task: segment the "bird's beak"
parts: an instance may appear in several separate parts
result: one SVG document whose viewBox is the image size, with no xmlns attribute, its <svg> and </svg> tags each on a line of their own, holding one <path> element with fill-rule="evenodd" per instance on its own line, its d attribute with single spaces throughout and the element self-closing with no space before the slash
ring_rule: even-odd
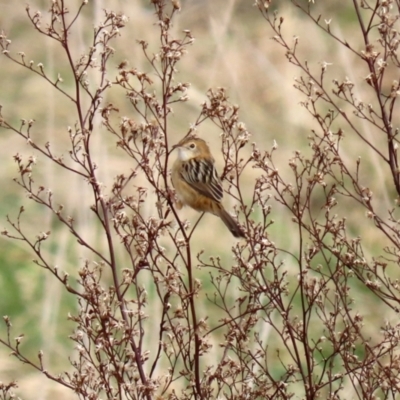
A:
<svg viewBox="0 0 400 400">
<path fill-rule="evenodd" d="M 176 149 L 180 147 L 179 144 L 179 143 L 172 146 L 171 147 L 169 153 L 170 154 Z"/>
<path fill-rule="evenodd" d="M 177 144 L 176 144 L 171 147 L 171 151 L 175 150 L 175 149 L 180 147 L 179 143 Z"/>
</svg>

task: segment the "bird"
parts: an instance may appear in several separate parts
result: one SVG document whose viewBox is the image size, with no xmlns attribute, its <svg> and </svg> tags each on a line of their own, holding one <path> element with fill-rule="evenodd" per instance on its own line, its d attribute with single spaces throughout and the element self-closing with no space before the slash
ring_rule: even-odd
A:
<svg viewBox="0 0 400 400">
<path fill-rule="evenodd" d="M 225 209 L 221 201 L 223 197 L 223 191 L 222 184 L 215 167 L 215 161 L 207 144 L 204 140 L 197 137 L 187 136 L 171 148 L 178 150 L 178 156 L 172 167 L 171 174 L 171 180 L 176 192 L 177 198 L 176 207 L 179 209 L 186 205 L 200 212 L 208 212 L 221 218 L 235 238 L 244 238 L 245 236 L 243 231 L 239 225 Z"/>
</svg>

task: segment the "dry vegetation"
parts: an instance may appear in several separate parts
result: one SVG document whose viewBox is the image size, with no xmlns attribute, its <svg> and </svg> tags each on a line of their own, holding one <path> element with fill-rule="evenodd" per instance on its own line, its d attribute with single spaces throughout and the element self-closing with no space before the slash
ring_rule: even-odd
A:
<svg viewBox="0 0 400 400">
<path fill-rule="evenodd" d="M 139 399 L 394 399 L 399 397 L 399 284 L 400 230 L 398 225 L 399 179 L 397 123 L 400 61 L 398 57 L 400 1 L 382 0 L 335 2 L 334 6 L 305 1 L 224 1 L 224 7 L 212 0 L 196 1 L 107 2 L 77 1 L 32 1 L 26 12 L 23 5 L 0 0 L 0 78 L 2 183 L 3 245 L 0 285 L 4 323 L 0 331 L 0 399 L 9 399 L 14 391 L 22 398 Z M 226 189 L 225 202 L 246 232 L 245 240 L 235 241 L 215 217 L 176 208 L 169 175 L 173 144 L 191 132 L 210 142 Z"/>
</svg>

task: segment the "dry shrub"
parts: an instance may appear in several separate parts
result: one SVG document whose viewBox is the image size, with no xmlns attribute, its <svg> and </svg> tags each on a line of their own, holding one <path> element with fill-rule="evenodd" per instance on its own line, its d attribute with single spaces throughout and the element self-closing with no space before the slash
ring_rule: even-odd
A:
<svg viewBox="0 0 400 400">
<path fill-rule="evenodd" d="M 50 188 L 35 182 L 36 157 L 13 156 L 20 176 L 15 180 L 32 201 L 49 210 L 84 250 L 85 257 L 70 275 L 55 265 L 46 243 L 52 233 L 46 229 L 33 236 L 27 233 L 22 223 L 25 210 L 22 206 L 17 218 L 7 218 L 11 227 L 2 234 L 27 245 L 35 256 L 35 262 L 76 298 L 79 308 L 68 316 L 76 328 L 69 337 L 76 347 L 70 358 L 71 368 L 60 374 L 51 373 L 40 350 L 37 359 L 27 357 L 21 347 L 24 335 L 13 332 L 10 316 L 4 316 L 6 330 L 0 341 L 18 359 L 83 399 L 187 399 L 396 398 L 399 387 L 399 326 L 395 318 L 399 310 L 398 262 L 400 251 L 397 199 L 388 210 L 372 193 L 368 168 L 382 168 L 391 178 L 392 192 L 400 195 L 397 128 L 395 122 L 398 93 L 398 23 L 400 2 L 388 1 L 354 1 L 349 9 L 364 43 L 360 51 L 349 39 L 336 34 L 332 21 L 319 14 L 314 2 L 292 2 L 313 25 L 355 57 L 355 64 L 369 73 L 357 81 L 330 75 L 330 62 L 320 60 L 317 69 L 305 61 L 299 48 L 299 37 L 288 39 L 284 30 L 285 18 L 274 9 L 271 0 L 255 2 L 277 45 L 284 49 L 288 61 L 300 71 L 294 87 L 303 95 L 302 105 L 313 118 L 317 129 L 310 129 L 308 151 L 295 150 L 289 160 L 283 159 L 277 143 L 266 149 L 263 143 L 250 143 L 251 135 L 239 116 L 239 107 L 230 102 L 225 88 L 211 88 L 186 134 L 201 133 L 211 125 L 220 135 L 213 140 L 213 151 L 222 155 L 221 179 L 247 238 L 229 246 L 233 239 L 223 233 L 218 239 L 217 254 L 209 254 L 206 247 L 216 229 L 201 215 L 192 226 L 176 209 L 169 174 L 173 136 L 171 125 L 172 114 L 189 100 L 189 83 L 175 79 L 179 64 L 181 69 L 193 40 L 191 31 L 175 32 L 171 26 L 181 6 L 178 1 L 152 0 L 156 23 L 150 27 L 158 32 L 157 51 L 142 39 L 138 43 L 147 62 L 145 71 L 136 67 L 134 59 L 119 64 L 116 79 L 108 76 L 115 43 L 128 21 L 124 15 L 105 10 L 103 22 L 95 28 L 84 53 L 78 56 L 70 39 L 87 1 L 70 11 L 63 0 L 54 0 L 46 17 L 27 9 L 33 28 L 53 40 L 65 53 L 72 76 L 72 89 L 64 87 L 62 76 L 52 77 L 43 64 L 32 64 L 23 53 L 14 53 L 5 32 L 0 37 L 3 56 L 40 77 L 69 101 L 71 117 L 67 155 L 37 137 L 34 120 L 23 120 L 18 126 L 7 118 L 7 107 L 0 118 L 1 127 L 23 137 L 40 158 L 46 158 L 61 168 L 63 174 L 83 180 L 89 189 L 80 206 L 90 208 L 92 236 L 87 234 L 66 203 L 61 205 Z M 130 170 L 120 169 L 110 188 L 100 180 L 108 166 L 97 162 L 94 147 L 100 133 L 113 137 L 121 156 L 130 159 Z M 283 244 L 274 239 L 274 215 L 289 214 Z M 17 384 L 0 385 L 0 398 L 10 398 Z M 375 155 L 365 167 L 357 152 L 364 147 Z M 122 116 L 118 102 L 129 102 L 130 116 Z M 366 93 L 368 100 L 361 99 L 359 93 Z"/>
</svg>

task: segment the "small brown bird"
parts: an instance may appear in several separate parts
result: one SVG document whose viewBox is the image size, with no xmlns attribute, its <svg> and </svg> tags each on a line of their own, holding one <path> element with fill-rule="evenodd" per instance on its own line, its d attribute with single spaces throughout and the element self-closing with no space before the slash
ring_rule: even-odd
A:
<svg viewBox="0 0 400 400">
<path fill-rule="evenodd" d="M 212 155 L 208 146 L 204 140 L 192 137 L 186 137 L 173 147 L 179 149 L 178 157 L 173 165 L 171 179 L 178 198 L 177 208 L 181 209 L 183 205 L 187 205 L 196 210 L 202 212 L 209 212 L 221 218 L 233 235 L 238 238 L 245 237 L 243 231 L 234 219 L 230 216 L 221 203 L 223 192 L 221 181 L 217 173 Z"/>
</svg>

